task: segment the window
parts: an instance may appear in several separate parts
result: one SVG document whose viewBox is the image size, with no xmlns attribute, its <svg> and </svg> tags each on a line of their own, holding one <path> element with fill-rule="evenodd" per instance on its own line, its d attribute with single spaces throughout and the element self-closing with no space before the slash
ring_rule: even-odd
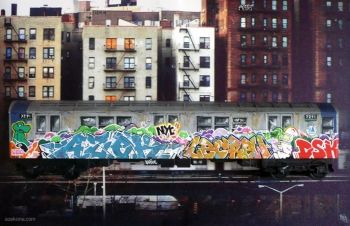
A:
<svg viewBox="0 0 350 226">
<path fill-rule="evenodd" d="M 329 8 L 332 6 L 332 1 L 326 1 L 326 5 L 328 9 Z"/>
<path fill-rule="evenodd" d="M 263 76 L 263 83 L 267 84 L 268 82 L 268 76 L 269 75 L 265 74 Z"/>
<path fill-rule="evenodd" d="M 93 89 L 95 84 L 95 78 L 93 77 L 89 77 L 88 80 L 88 87 L 89 89 Z"/>
<path fill-rule="evenodd" d="M 268 37 L 267 36 L 263 36 L 263 45 L 266 46 L 268 45 Z"/>
<path fill-rule="evenodd" d="M 283 66 L 287 66 L 288 64 L 288 55 L 283 55 L 282 58 L 282 64 Z"/>
<path fill-rule="evenodd" d="M 283 11 L 287 11 L 288 9 L 288 0 L 282 0 L 282 9 Z"/>
<path fill-rule="evenodd" d="M 343 2 L 338 2 L 338 11 L 343 12 L 344 8 L 344 6 Z"/>
<path fill-rule="evenodd" d="M 117 39 L 115 38 L 107 38 L 106 41 L 106 49 L 108 50 L 112 50 L 117 49 Z"/>
<path fill-rule="evenodd" d="M 183 100 L 184 102 L 188 102 L 191 101 L 190 96 L 188 94 L 184 94 L 183 96 Z"/>
<path fill-rule="evenodd" d="M 276 48 L 277 46 L 277 38 L 278 37 L 274 36 L 272 38 L 272 47 Z"/>
<path fill-rule="evenodd" d="M 66 32 L 66 42 L 70 42 L 71 38 L 71 33 L 70 32 Z"/>
<path fill-rule="evenodd" d="M 288 19 L 284 18 L 282 20 L 282 29 L 287 29 L 288 27 Z"/>
<path fill-rule="evenodd" d="M 278 101 L 278 93 L 276 92 L 272 92 L 272 101 L 273 103 L 277 103 Z"/>
<path fill-rule="evenodd" d="M 338 46 L 339 48 L 343 48 L 343 39 L 342 38 L 338 38 Z"/>
<path fill-rule="evenodd" d="M 25 68 L 23 67 L 18 67 L 18 78 L 23 79 L 25 76 Z"/>
<path fill-rule="evenodd" d="M 272 0 L 272 10 L 276 11 L 277 9 L 277 0 Z"/>
<path fill-rule="evenodd" d="M 251 55 L 251 64 L 255 64 L 256 62 L 256 55 L 252 54 L 254 55 Z"/>
<path fill-rule="evenodd" d="M 233 118 L 232 123 L 232 128 L 235 129 L 239 127 L 246 127 L 247 125 L 247 118 L 243 118 L 244 117 L 240 118 Z"/>
<path fill-rule="evenodd" d="M 146 38 L 145 42 L 145 46 L 146 50 L 151 50 L 152 48 L 152 38 Z"/>
<path fill-rule="evenodd" d="M 29 39 L 31 40 L 35 40 L 36 38 L 36 28 L 30 28 L 29 33 Z"/>
<path fill-rule="evenodd" d="M 10 28 L 6 29 L 6 40 L 12 40 L 12 30 L 13 29 Z"/>
<path fill-rule="evenodd" d="M 208 75 L 200 75 L 200 87 L 210 87 L 210 76 Z"/>
<path fill-rule="evenodd" d="M 283 76 L 282 83 L 284 85 L 288 85 L 288 74 L 284 74 Z"/>
<path fill-rule="evenodd" d="M 256 78 L 257 78 L 256 74 L 252 74 L 251 79 L 251 83 L 255 84 L 256 82 Z"/>
<path fill-rule="evenodd" d="M 124 41 L 124 46 L 125 50 L 134 50 L 135 48 L 135 39 L 133 38 L 125 38 Z"/>
<path fill-rule="evenodd" d="M 252 102 L 256 102 L 256 94 L 257 93 L 253 92 L 251 94 L 251 100 Z"/>
<path fill-rule="evenodd" d="M 11 87 L 7 86 L 5 86 L 5 95 L 6 97 L 10 97 L 11 95 Z"/>
<path fill-rule="evenodd" d="M 26 40 L 26 38 L 25 29 L 23 28 L 19 28 L 18 39 L 22 41 L 25 40 Z"/>
<path fill-rule="evenodd" d="M 183 86 L 185 87 L 189 87 L 190 84 L 189 77 L 188 75 L 184 75 L 183 78 Z"/>
<path fill-rule="evenodd" d="M 200 57 L 200 68 L 210 68 L 210 57 L 208 56 L 203 56 L 205 57 Z"/>
<path fill-rule="evenodd" d="M 96 117 L 83 116 L 82 118 L 81 116 L 81 125 L 84 126 L 92 127 L 96 127 L 97 124 Z"/>
<path fill-rule="evenodd" d="M 164 123 L 165 121 L 165 117 L 162 115 L 158 115 L 154 116 L 154 125 L 158 125 Z"/>
<path fill-rule="evenodd" d="M 278 116 L 268 116 L 268 130 L 271 131 L 276 128 L 278 127 Z"/>
<path fill-rule="evenodd" d="M 278 55 L 276 54 L 272 54 L 272 65 L 278 65 Z"/>
<path fill-rule="evenodd" d="M 332 57 L 328 56 L 326 58 L 326 65 L 329 67 L 333 66 L 332 65 Z"/>
<path fill-rule="evenodd" d="M 184 56 L 183 61 L 184 59 L 183 67 L 187 67 L 186 68 L 190 66 L 190 61 L 189 56 Z"/>
<path fill-rule="evenodd" d="M 5 71 L 4 76 L 6 79 L 10 79 L 11 77 L 11 67 L 5 67 Z"/>
<path fill-rule="evenodd" d="M 19 98 L 24 98 L 25 96 L 25 91 L 24 86 L 18 86 L 17 89 L 17 93 Z"/>
<path fill-rule="evenodd" d="M 114 57 L 107 57 L 106 60 L 106 69 L 115 69 L 117 68 L 116 61 L 117 59 Z"/>
<path fill-rule="evenodd" d="M 273 74 L 272 77 L 272 83 L 273 85 L 277 85 L 278 83 L 278 78 L 277 74 Z"/>
<path fill-rule="evenodd" d="M 241 46 L 243 47 L 246 47 L 247 45 L 247 36 L 245 35 L 241 35 L 241 40 L 240 38 L 241 42 Z"/>
<path fill-rule="evenodd" d="M 54 86 L 43 86 L 43 88 L 42 92 L 43 98 L 50 98 L 54 97 Z"/>
<path fill-rule="evenodd" d="M 102 117 L 98 117 L 99 121 L 99 128 L 103 128 L 109 125 L 114 124 L 114 117 L 106 116 L 100 116 Z"/>
<path fill-rule="evenodd" d="M 105 88 L 110 89 L 116 88 L 117 86 L 116 77 L 106 77 L 106 81 Z"/>
<path fill-rule="evenodd" d="M 210 95 L 200 95 L 200 97 L 199 101 L 202 102 L 210 102 Z"/>
<path fill-rule="evenodd" d="M 183 48 L 189 48 L 190 46 L 190 38 L 188 36 L 184 36 L 183 43 Z"/>
<path fill-rule="evenodd" d="M 263 62 L 265 65 L 268 64 L 268 56 L 267 55 L 263 55 Z"/>
<path fill-rule="evenodd" d="M 246 65 L 247 61 L 247 55 L 245 54 L 241 54 L 240 59 L 240 64 L 242 65 Z"/>
<path fill-rule="evenodd" d="M 277 18 L 272 18 L 272 27 L 273 29 L 277 29 Z"/>
<path fill-rule="evenodd" d="M 326 102 L 328 103 L 332 103 L 332 94 L 331 93 L 327 93 L 326 96 Z"/>
<path fill-rule="evenodd" d="M 246 24 L 246 18 L 245 17 L 241 17 L 240 20 L 240 27 L 242 28 L 246 28 L 247 27 Z"/>
<path fill-rule="evenodd" d="M 31 47 L 30 49 L 29 47 L 29 58 L 32 59 L 36 59 L 36 48 Z"/>
<path fill-rule="evenodd" d="M 255 45 L 256 43 L 256 37 L 257 36 L 253 35 L 251 37 L 251 45 Z"/>
<path fill-rule="evenodd" d="M 95 95 L 89 95 L 88 98 L 89 101 L 93 101 L 95 99 L 94 96 Z M 106 99 L 107 99 L 107 98 L 106 97 Z"/>
<path fill-rule="evenodd" d="M 94 69 L 95 67 L 95 57 L 89 57 L 89 64 L 88 65 L 89 69 Z"/>
<path fill-rule="evenodd" d="M 282 128 L 285 129 L 292 126 L 292 117 L 290 116 L 282 116 Z"/>
<path fill-rule="evenodd" d="M 343 20 L 342 19 L 338 19 L 338 28 L 341 30 L 343 30 Z"/>
<path fill-rule="evenodd" d="M 332 27 L 332 20 L 328 19 L 326 21 L 326 27 L 328 28 Z"/>
<path fill-rule="evenodd" d="M 151 70 L 152 68 L 152 58 L 151 57 L 147 57 L 146 60 L 146 65 L 145 63 L 146 69 L 147 70 Z"/>
<path fill-rule="evenodd" d="M 171 47 L 171 39 L 166 39 L 166 47 L 169 48 Z"/>
<path fill-rule="evenodd" d="M 46 116 L 37 116 L 36 120 L 37 132 L 42 133 L 46 132 Z"/>
<path fill-rule="evenodd" d="M 53 28 L 44 28 L 44 33 L 43 31 L 44 36 L 43 39 L 46 40 L 55 40 L 55 29 Z"/>
<path fill-rule="evenodd" d="M 288 46 L 288 38 L 284 36 L 282 38 L 282 46 L 283 48 L 287 48 Z"/>
<path fill-rule="evenodd" d="M 124 77 L 124 88 L 135 88 L 135 78 L 133 77 Z"/>
<path fill-rule="evenodd" d="M 36 76 L 36 67 L 29 67 L 29 78 L 35 78 Z"/>
<path fill-rule="evenodd" d="M 54 59 L 55 55 L 54 54 L 54 47 L 49 47 L 47 48 L 43 48 L 43 59 Z"/>
<path fill-rule="evenodd" d="M 255 27 L 256 23 L 256 20 L 253 16 L 251 19 L 251 27 Z"/>
<path fill-rule="evenodd" d="M 125 101 L 135 101 L 135 96 L 124 96 L 123 99 Z"/>
<path fill-rule="evenodd" d="M 198 131 L 203 131 L 207 130 L 212 129 L 212 117 L 207 117 L 197 116 L 197 131 L 200 132 Z"/>
<path fill-rule="evenodd" d="M 203 49 L 210 49 L 210 38 L 208 37 L 200 37 L 200 48 Z"/>
<path fill-rule="evenodd" d="M 266 28 L 268 27 L 268 19 L 267 18 L 263 18 L 263 27 Z"/>
<path fill-rule="evenodd" d="M 178 122 L 178 116 L 176 115 L 168 115 L 168 121 L 169 123 L 173 123 Z"/>
<path fill-rule="evenodd" d="M 131 124 L 132 122 L 132 117 L 126 116 L 118 116 L 117 119 L 117 124 L 125 127 Z"/>
<path fill-rule="evenodd" d="M 241 92 L 240 95 L 240 102 L 246 102 L 247 97 L 246 99 L 246 93 L 245 92 Z"/>
<path fill-rule="evenodd" d="M 266 9 L 267 7 L 267 0 L 263 0 L 263 8 Z"/>
<path fill-rule="evenodd" d="M 95 50 L 95 38 L 89 38 L 89 50 Z"/>
<path fill-rule="evenodd" d="M 50 131 L 53 132 L 59 132 L 60 130 L 60 117 L 58 116 L 50 116 Z"/>
<path fill-rule="evenodd" d="M 43 78 L 54 78 L 54 67 L 43 67 Z"/>
<path fill-rule="evenodd" d="M 124 69 L 134 69 L 135 67 L 135 58 L 133 57 L 125 57 L 124 60 Z"/>
<path fill-rule="evenodd" d="M 247 80 L 247 78 L 246 74 L 241 74 L 240 80 L 240 84 L 246 84 Z"/>
<path fill-rule="evenodd" d="M 152 88 L 152 77 L 150 76 L 148 76 L 144 79 L 147 79 L 145 81 L 146 87 L 147 89 Z"/>
<path fill-rule="evenodd" d="M 18 50 L 18 59 L 25 59 L 25 48 L 20 47 Z"/>
</svg>

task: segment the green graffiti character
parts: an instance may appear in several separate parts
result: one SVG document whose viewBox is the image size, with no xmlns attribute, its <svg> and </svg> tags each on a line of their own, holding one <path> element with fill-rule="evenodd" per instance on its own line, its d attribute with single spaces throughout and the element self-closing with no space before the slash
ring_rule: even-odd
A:
<svg viewBox="0 0 350 226">
<path fill-rule="evenodd" d="M 22 143 L 26 145 L 27 147 L 30 145 L 25 135 L 29 133 L 31 129 L 31 125 L 29 124 L 25 124 L 25 122 L 21 121 L 15 122 L 17 123 L 12 124 L 13 136 L 13 141 L 17 144 Z"/>
<path fill-rule="evenodd" d="M 95 132 L 99 130 L 95 127 L 81 126 L 76 130 L 75 129 L 74 134 L 83 134 L 88 135 L 86 134 L 93 135 L 94 135 Z"/>
</svg>

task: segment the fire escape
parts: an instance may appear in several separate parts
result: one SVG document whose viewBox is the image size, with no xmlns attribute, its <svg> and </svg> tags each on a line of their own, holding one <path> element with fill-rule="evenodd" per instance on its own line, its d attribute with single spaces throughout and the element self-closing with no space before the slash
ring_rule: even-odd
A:
<svg viewBox="0 0 350 226">
<path fill-rule="evenodd" d="M 125 83 L 124 80 L 127 74 L 136 72 L 136 68 L 135 61 L 132 65 L 131 62 L 128 67 L 125 67 L 125 65 L 123 65 L 123 61 L 125 58 L 126 53 L 132 53 L 136 52 L 136 48 L 130 48 L 118 49 L 119 48 L 110 49 L 106 48 L 104 52 L 122 52 L 121 56 L 117 56 L 119 57 L 119 61 L 114 64 L 106 65 L 104 71 L 107 73 L 111 72 L 113 73 L 117 72 L 121 73 L 121 75 L 117 81 L 113 83 L 107 84 L 107 80 L 104 86 L 104 91 L 121 91 L 121 94 L 119 98 L 119 101 L 121 101 L 125 94 L 131 91 L 136 91 L 135 82 L 131 82 Z M 133 77 L 134 79 L 135 81 L 135 77 Z"/>
<path fill-rule="evenodd" d="M 5 32 L 4 42 L 6 47 L 5 49 L 4 70 L 4 74 L 3 79 L 5 87 L 9 87 L 17 93 L 15 97 L 11 95 L 12 90 L 8 94 L 6 89 L 5 98 L 10 100 L 19 99 L 26 99 L 27 97 L 24 91 L 27 80 L 27 76 L 24 71 L 19 72 L 18 68 L 23 68 L 25 70 L 28 59 L 25 53 L 25 45 L 27 42 L 27 37 L 25 33 L 18 33 L 17 30 L 12 23 L 11 18 L 5 18 L 4 22 Z M 17 87 L 23 87 L 22 90 L 17 89 Z"/>
<path fill-rule="evenodd" d="M 183 46 L 178 47 L 180 52 L 181 50 L 184 54 L 184 59 L 183 57 L 184 62 L 179 64 L 179 69 L 184 73 L 184 77 L 188 79 L 183 81 L 183 84 L 179 83 L 179 89 L 183 91 L 188 98 L 188 101 L 192 101 L 190 94 L 190 90 L 198 90 L 199 88 L 199 84 L 196 84 L 193 80 L 189 72 L 194 71 L 198 71 L 199 69 L 199 65 L 194 64 L 189 54 L 189 52 L 198 52 L 199 50 L 199 46 L 196 46 L 194 42 L 191 34 L 188 28 L 180 28 L 179 32 L 183 32 L 186 33 L 188 38 L 190 42 L 185 42 L 184 40 Z"/>
</svg>

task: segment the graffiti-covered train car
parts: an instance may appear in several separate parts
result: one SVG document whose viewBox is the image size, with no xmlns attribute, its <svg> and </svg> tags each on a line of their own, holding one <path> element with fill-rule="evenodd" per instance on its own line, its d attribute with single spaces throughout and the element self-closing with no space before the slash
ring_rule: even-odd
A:
<svg viewBox="0 0 350 226">
<path fill-rule="evenodd" d="M 110 103 L 93 101 L 89 102 L 16 101 L 12 103 L 9 111 L 10 121 L 10 157 L 18 159 L 65 160 L 114 160 L 115 168 L 121 170 L 131 170 L 135 169 L 146 170 L 164 170 L 172 168 L 188 170 L 231 170 L 238 169 L 249 162 L 276 176 L 284 176 L 292 170 L 306 170 L 316 177 L 326 176 L 330 168 L 330 160 L 338 157 L 338 113 L 330 104 L 288 104 L 242 105 L 225 103 L 145 102 L 124 102 Z"/>
</svg>

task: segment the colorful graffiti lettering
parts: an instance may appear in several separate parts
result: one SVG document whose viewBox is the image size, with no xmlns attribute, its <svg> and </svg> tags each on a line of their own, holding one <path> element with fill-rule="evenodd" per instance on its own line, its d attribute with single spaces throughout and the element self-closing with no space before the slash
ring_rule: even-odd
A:
<svg viewBox="0 0 350 226">
<path fill-rule="evenodd" d="M 229 131 L 223 128 L 202 131 L 191 134 L 181 129 L 180 123 L 165 123 L 154 126 L 137 127 L 133 124 L 127 128 L 113 123 L 101 129 L 94 127 L 82 126 L 75 130 L 61 131 L 57 133 L 49 132 L 40 138 L 32 141 L 27 141 L 27 135 L 32 127 L 20 121 L 13 124 L 13 139 L 10 144 L 11 156 L 21 158 L 41 158 L 60 159 L 66 158 L 75 159 L 171 159 L 177 158 L 210 159 L 277 159 L 292 158 L 299 159 L 322 158 L 336 158 L 338 154 L 338 138 L 332 138 L 325 135 L 318 137 L 311 137 L 307 134 L 301 132 L 295 128 L 277 128 L 272 131 L 254 131 L 248 127 L 238 127 L 233 131 Z"/>
</svg>

